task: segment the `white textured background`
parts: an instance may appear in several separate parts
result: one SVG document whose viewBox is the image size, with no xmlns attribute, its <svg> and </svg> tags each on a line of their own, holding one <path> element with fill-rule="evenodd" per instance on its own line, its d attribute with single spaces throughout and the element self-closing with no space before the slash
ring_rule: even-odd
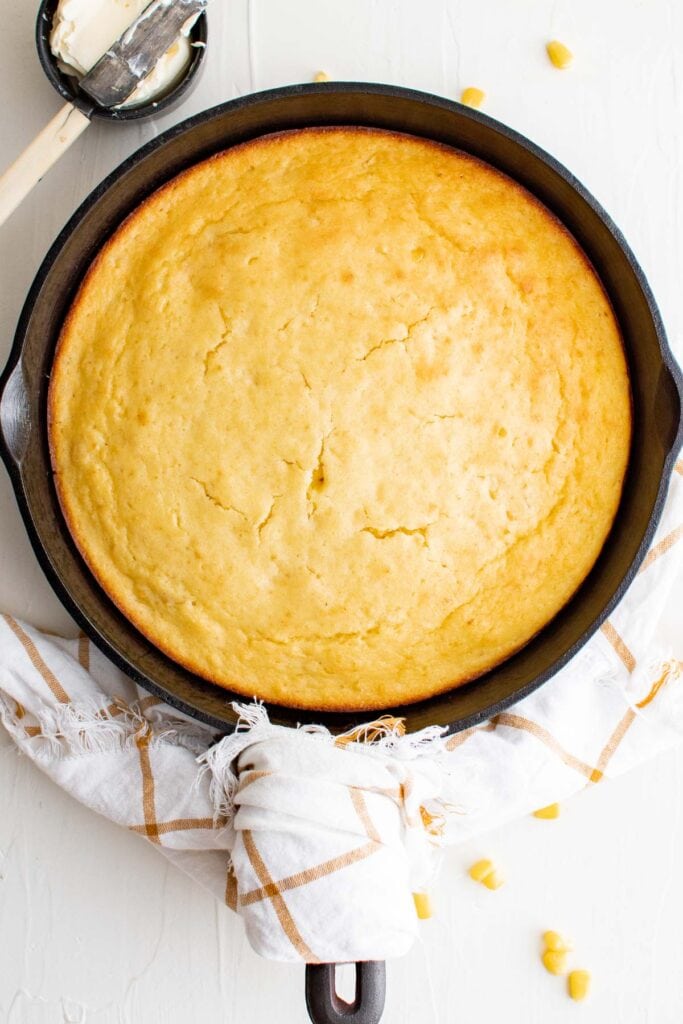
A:
<svg viewBox="0 0 683 1024">
<path fill-rule="evenodd" d="M 179 118 L 245 92 L 310 79 L 319 67 L 340 79 L 393 82 L 452 96 L 471 83 L 487 91 L 486 111 L 531 137 L 567 164 L 607 208 L 627 235 L 653 284 L 675 349 L 683 356 L 683 2 L 677 0 L 234 0 L 212 0 L 210 46 L 204 78 L 180 114 L 138 127 L 92 126 L 0 232 L 0 361 L 4 361 L 24 295 L 51 240 L 87 193 L 130 152 Z M 448 854 L 436 899 L 437 916 L 423 927 L 424 942 L 407 959 L 390 965 L 386 1024 L 492 1024 L 503 1019 L 509 1024 L 679 1024 L 683 1017 L 683 754 L 676 750 L 623 779 L 593 788 L 567 805 L 559 822 L 523 820 Z M 15 753 L 5 734 L 0 734 L 0 1023 L 7 1024 L 159 1024 L 305 1022 L 303 970 L 261 962 L 249 951 L 237 918 L 164 863 L 155 850 L 74 804 Z M 7 164 L 57 110 L 60 101 L 42 76 L 32 44 L 36 0 L 0 0 L 0 164 Z M 69 628 L 68 618 L 44 581 L 25 537 L 6 476 L 0 469 L 0 608 L 52 629 Z M 594 971 L 594 992 L 580 1007 L 567 1000 L 562 981 L 545 973 L 538 961 L 538 932 L 549 927 L 564 930 L 577 944 L 577 963 Z M 465 868 L 483 853 L 495 858 L 508 875 L 507 886 L 493 894 L 465 878 Z M 576 51 L 575 67 L 557 73 L 545 59 L 544 42 L 554 36 Z M 683 630 L 683 577 L 669 611 L 668 633 L 677 640 Z"/>
</svg>

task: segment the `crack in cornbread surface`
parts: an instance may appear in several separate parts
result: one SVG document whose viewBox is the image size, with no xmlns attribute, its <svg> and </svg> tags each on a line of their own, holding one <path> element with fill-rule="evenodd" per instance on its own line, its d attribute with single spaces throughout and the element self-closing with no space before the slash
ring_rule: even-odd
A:
<svg viewBox="0 0 683 1024">
<path fill-rule="evenodd" d="M 152 196 L 124 224 L 94 261 L 61 335 L 50 387 L 50 442 L 59 497 L 76 543 L 98 580 L 125 614 L 161 649 L 202 676 L 245 695 L 307 708 L 366 709 L 414 701 L 474 678 L 525 644 L 565 604 L 593 566 L 617 510 L 630 445 L 631 417 L 627 370 L 615 318 L 595 274 L 573 239 L 539 203 L 505 176 L 463 154 L 422 140 L 373 130 L 333 129 L 285 133 L 235 148 L 195 167 Z"/>
</svg>

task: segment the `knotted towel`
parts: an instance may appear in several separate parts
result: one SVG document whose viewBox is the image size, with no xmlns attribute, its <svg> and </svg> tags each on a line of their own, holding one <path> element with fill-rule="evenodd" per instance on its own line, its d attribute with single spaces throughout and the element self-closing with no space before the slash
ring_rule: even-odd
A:
<svg viewBox="0 0 683 1024">
<path fill-rule="evenodd" d="M 441 848 L 618 774 L 683 737 L 683 635 L 676 651 L 664 645 L 658 625 L 667 600 L 683 605 L 680 556 L 683 545 L 683 462 L 679 462 L 656 539 L 625 599 L 580 654 L 541 689 L 492 721 L 449 737 L 436 728 L 402 737 L 396 720 L 384 720 L 337 739 L 320 726 L 293 730 L 272 726 L 260 705 L 244 707 L 238 732 L 217 741 L 211 729 L 191 720 L 135 686 L 86 641 L 50 637 L 7 615 L 0 617 L 0 716 L 21 751 L 79 801 L 157 845 L 162 853 L 242 915 L 254 950 L 274 960 L 345 961 L 394 957 L 408 950 L 418 925 L 410 893 L 431 886 Z"/>
</svg>

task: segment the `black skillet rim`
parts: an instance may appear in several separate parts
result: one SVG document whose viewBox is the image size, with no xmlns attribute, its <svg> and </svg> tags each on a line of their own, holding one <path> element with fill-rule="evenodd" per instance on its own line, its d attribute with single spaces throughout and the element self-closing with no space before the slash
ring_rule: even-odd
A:
<svg viewBox="0 0 683 1024">
<path fill-rule="evenodd" d="M 42 0 L 37 15 L 35 30 L 35 41 L 41 67 L 54 89 L 67 101 L 72 103 L 88 117 L 121 123 L 144 120 L 175 109 L 194 87 L 202 70 L 208 42 L 208 23 L 206 11 L 202 13 L 191 30 L 190 39 L 194 45 L 191 60 L 182 77 L 172 88 L 158 99 L 154 99 L 138 107 L 105 109 L 94 103 L 91 98 L 79 89 L 77 78 L 60 70 L 50 47 L 49 39 L 54 11 L 59 0 Z"/>
<path fill-rule="evenodd" d="M 329 91 L 369 93 L 404 98 L 467 115 L 521 147 L 546 164 L 570 186 L 600 219 L 624 254 L 643 293 L 654 328 L 664 366 L 669 374 L 679 402 L 679 420 L 677 430 L 666 457 L 651 515 L 638 550 L 611 598 L 591 623 L 565 652 L 530 682 L 501 699 L 444 726 L 449 733 L 465 730 L 501 713 L 539 688 L 561 670 L 581 649 L 600 627 L 625 595 L 650 546 L 664 507 L 670 478 L 678 452 L 683 444 L 683 374 L 670 349 L 659 310 L 646 277 L 622 233 L 608 214 L 579 180 L 551 155 L 522 135 L 485 114 L 432 94 L 397 86 L 388 86 L 375 83 L 344 82 L 287 86 L 248 95 L 209 108 L 172 127 L 127 158 L 94 189 L 74 213 L 51 246 L 34 279 L 21 312 L 7 363 L 0 377 L 0 399 L 21 358 L 24 337 L 35 301 L 67 238 L 90 209 L 118 179 L 166 142 L 223 113 L 269 100 Z M 15 460 L 0 429 L 0 453 L 7 468 L 24 524 L 40 565 L 54 591 L 76 622 L 108 658 L 130 678 L 177 709 L 223 732 L 234 728 L 236 722 L 228 722 L 185 702 L 133 665 L 101 636 L 62 584 L 52 566 L 33 525 L 23 486 L 20 466 Z M 289 721 L 323 720 L 334 730 L 334 720 L 344 717 L 270 705 L 276 718 L 284 713 Z M 410 729 L 410 713 L 422 703 L 392 709 L 397 715 L 406 714 Z"/>
</svg>

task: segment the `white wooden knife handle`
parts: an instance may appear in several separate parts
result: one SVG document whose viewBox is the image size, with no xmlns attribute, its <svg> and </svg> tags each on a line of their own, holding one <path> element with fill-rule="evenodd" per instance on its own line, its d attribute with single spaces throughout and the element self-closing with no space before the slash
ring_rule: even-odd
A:
<svg viewBox="0 0 683 1024">
<path fill-rule="evenodd" d="M 61 109 L 0 178 L 0 226 L 8 218 L 34 186 L 68 148 L 81 134 L 90 123 L 90 119 L 71 103 L 67 103 Z"/>
</svg>

